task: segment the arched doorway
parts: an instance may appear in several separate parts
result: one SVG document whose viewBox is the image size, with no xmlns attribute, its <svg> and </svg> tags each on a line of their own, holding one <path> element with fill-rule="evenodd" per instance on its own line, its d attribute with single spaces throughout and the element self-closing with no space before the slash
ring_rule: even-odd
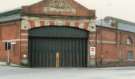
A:
<svg viewBox="0 0 135 79">
<path fill-rule="evenodd" d="M 76 28 L 74 28 L 66 26 L 61 27 L 59 26 L 47 26 L 49 27 L 44 27 L 36 28 L 29 30 L 29 60 L 31 67 L 57 67 L 55 66 L 64 67 L 86 67 L 87 65 L 87 47 L 88 33 L 87 31 Z"/>
</svg>

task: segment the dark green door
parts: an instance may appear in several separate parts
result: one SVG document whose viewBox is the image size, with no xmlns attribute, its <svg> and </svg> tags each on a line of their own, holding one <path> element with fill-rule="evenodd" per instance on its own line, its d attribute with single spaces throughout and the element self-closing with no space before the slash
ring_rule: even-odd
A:
<svg viewBox="0 0 135 79">
<path fill-rule="evenodd" d="M 45 28 L 41 28 L 32 30 L 28 33 L 30 34 L 29 39 L 29 60 L 32 67 L 56 67 L 58 63 L 59 65 L 57 66 L 64 67 L 86 67 L 87 65 L 87 32 L 86 32 L 82 30 L 70 28 L 60 27 L 59 28 L 53 27 L 47 27 Z M 57 59 L 57 52 L 58 54 L 59 52 L 58 56 L 59 55 Z M 36 31 L 39 30 L 40 32 Z M 46 33 L 44 32 L 47 31 Z M 50 34 L 53 33 L 55 34 Z M 76 35 L 78 36 L 73 36 Z M 70 33 L 67 33 L 68 32 Z"/>
</svg>

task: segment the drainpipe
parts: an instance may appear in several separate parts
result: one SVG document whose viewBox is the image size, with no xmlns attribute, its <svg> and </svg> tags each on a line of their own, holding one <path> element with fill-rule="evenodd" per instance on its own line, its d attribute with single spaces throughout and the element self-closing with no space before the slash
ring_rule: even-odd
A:
<svg viewBox="0 0 135 79">
<path fill-rule="evenodd" d="M 101 47 L 100 60 L 100 66 L 102 66 L 103 60 L 103 48 L 102 35 L 102 28 L 101 31 Z"/>
</svg>

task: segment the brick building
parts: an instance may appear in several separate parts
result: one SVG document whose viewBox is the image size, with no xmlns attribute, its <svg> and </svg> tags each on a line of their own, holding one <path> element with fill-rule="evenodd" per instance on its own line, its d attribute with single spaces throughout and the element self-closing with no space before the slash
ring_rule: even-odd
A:
<svg viewBox="0 0 135 79">
<path fill-rule="evenodd" d="M 88 41 L 90 40 L 94 40 L 94 38 L 90 38 L 90 36 L 95 34 L 96 29 L 95 22 L 95 12 L 94 10 L 90 10 L 84 7 L 75 1 L 73 0 L 41 0 L 43 1 L 27 6 L 23 6 L 22 8 L 5 12 L 1 13 L 0 16 L 0 60 L 4 62 L 18 64 L 28 64 L 32 67 L 81 67 L 94 66 L 95 64 L 95 55 L 94 57 L 90 57 L 89 48 L 94 47 L 95 47 L 95 42 Z"/>
<path fill-rule="evenodd" d="M 0 61 L 16 64 L 27 64 L 33 67 L 80 67 L 103 66 L 117 66 L 134 65 L 135 57 L 135 47 L 134 43 L 135 37 L 135 23 L 130 22 L 116 18 L 112 17 L 106 17 L 105 19 L 99 20 L 95 22 L 95 10 L 90 10 L 84 7 L 75 1 L 73 0 L 41 0 L 43 1 L 27 6 L 23 6 L 22 8 L 4 12 L 0 14 Z"/>
<path fill-rule="evenodd" d="M 97 36 L 97 50 L 96 54 L 97 52 L 96 58 L 97 66 L 122 66 L 131 65 L 135 65 L 135 23 L 131 22 L 116 18 L 112 17 L 105 17 L 104 19 L 100 20 L 98 20 L 96 24 L 97 26 L 96 34 Z"/>
</svg>

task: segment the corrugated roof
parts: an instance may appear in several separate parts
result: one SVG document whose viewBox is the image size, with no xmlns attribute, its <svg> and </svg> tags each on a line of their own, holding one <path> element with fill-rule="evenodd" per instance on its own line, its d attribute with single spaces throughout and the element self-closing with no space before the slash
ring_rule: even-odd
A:
<svg viewBox="0 0 135 79">
<path fill-rule="evenodd" d="M 131 25 L 127 23 L 128 24 L 124 23 L 118 23 L 118 29 L 131 32 L 135 32 L 135 25 Z"/>
<path fill-rule="evenodd" d="M 117 28 L 120 30 L 132 32 L 135 32 L 135 23 L 128 21 L 116 18 L 112 17 L 109 17 L 108 19 L 108 16 L 106 20 L 106 18 L 104 19 L 97 20 L 96 23 L 97 26 L 105 27 L 112 28 L 111 23 L 112 23 L 112 19 L 116 21 L 117 23 Z"/>
<path fill-rule="evenodd" d="M 135 26 L 135 22 L 133 22 L 121 19 L 114 17 L 108 16 L 104 18 L 106 19 L 104 20 L 109 19 L 113 19 L 120 23 L 126 24 L 133 25 Z"/>
<path fill-rule="evenodd" d="M 5 22 L 15 20 L 21 19 L 21 9 L 16 9 L 9 11 L 0 13 L 0 23 L 3 22 Z"/>
<path fill-rule="evenodd" d="M 100 26 L 109 27 L 111 28 L 112 26 L 111 27 L 111 22 L 103 20 L 102 18 L 101 20 L 97 20 L 96 23 L 96 25 Z"/>
</svg>

